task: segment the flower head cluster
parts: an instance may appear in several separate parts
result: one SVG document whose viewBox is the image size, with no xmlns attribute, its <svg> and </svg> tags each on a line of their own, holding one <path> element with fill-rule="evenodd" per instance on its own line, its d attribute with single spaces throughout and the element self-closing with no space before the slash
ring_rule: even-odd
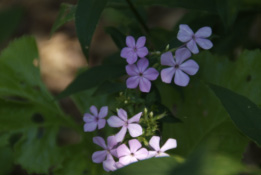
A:
<svg viewBox="0 0 261 175">
<path fill-rule="evenodd" d="M 140 160 L 147 159 L 152 157 L 156 157 L 169 156 L 165 151 L 175 148 L 177 144 L 175 139 L 170 139 L 160 148 L 159 144 L 160 140 L 160 136 L 154 136 L 150 139 L 149 143 L 150 149 L 144 148 L 141 143 L 138 139 L 130 139 L 128 142 L 128 146 L 124 143 L 122 143 L 128 130 L 131 137 L 137 137 L 142 135 L 143 130 L 139 122 L 143 112 L 141 112 L 128 119 L 127 112 L 123 109 L 119 109 L 117 113 L 118 116 L 111 116 L 107 121 L 110 127 L 121 127 L 121 130 L 115 135 L 107 137 L 107 145 L 103 138 L 99 136 L 94 137 L 93 140 L 94 143 L 103 148 L 103 150 L 97 151 L 92 154 L 92 159 L 94 163 L 102 163 L 105 171 L 113 171 L 129 164 Z M 92 113 L 96 113 L 93 110 L 94 106 L 91 107 Z M 114 160 L 118 159 L 118 161 Z"/>
<path fill-rule="evenodd" d="M 131 36 L 127 36 L 126 39 L 126 45 L 129 47 L 124 47 L 121 52 L 121 57 L 126 58 L 128 64 L 126 67 L 126 71 L 129 76 L 129 77 L 126 82 L 127 88 L 134 89 L 138 87 L 139 86 L 140 91 L 145 92 L 149 92 L 151 88 L 151 82 L 149 81 L 156 80 L 159 74 L 157 70 L 154 68 L 148 68 L 149 64 L 149 60 L 144 56 L 148 55 L 148 50 L 146 46 L 145 48 L 146 37 L 144 36 L 138 38 L 137 43 L 135 43 L 135 39 Z M 137 63 L 137 64 L 138 65 L 134 64 L 137 60 L 139 56 L 141 58 Z"/>
</svg>

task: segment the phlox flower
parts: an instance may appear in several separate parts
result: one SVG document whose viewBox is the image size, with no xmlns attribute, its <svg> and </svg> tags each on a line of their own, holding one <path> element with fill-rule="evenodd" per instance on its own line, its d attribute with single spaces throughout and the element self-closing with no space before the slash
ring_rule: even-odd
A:
<svg viewBox="0 0 261 175">
<path fill-rule="evenodd" d="M 148 150 L 144 148 L 141 148 L 142 146 L 140 142 L 136 139 L 133 139 L 128 141 L 129 145 L 129 149 L 125 144 L 120 145 L 117 149 L 117 151 L 119 159 L 119 163 L 123 165 L 127 165 L 131 163 L 135 162 L 139 160 L 146 159 L 148 156 Z"/>
<path fill-rule="evenodd" d="M 190 78 L 187 74 L 191 75 L 195 75 L 199 69 L 199 65 L 193 60 L 189 60 L 185 62 L 184 61 L 189 58 L 191 54 L 189 50 L 185 48 L 180 48 L 182 49 L 178 49 L 175 53 L 175 60 L 171 52 L 167 52 L 161 55 L 161 64 L 167 66 L 171 66 L 168 68 L 166 68 L 161 71 L 161 78 L 163 82 L 167 83 L 171 83 L 174 75 L 174 82 L 176 85 L 183 86 L 187 86 L 189 82 Z"/>
<path fill-rule="evenodd" d="M 158 136 L 154 136 L 150 139 L 149 143 L 150 147 L 154 149 L 153 151 L 149 151 L 149 155 L 148 156 L 149 158 L 154 157 L 165 157 L 170 155 L 164 152 L 170 149 L 173 149 L 177 147 L 177 143 L 176 140 L 171 138 L 167 140 L 165 144 L 160 148 L 160 137 Z"/>
<path fill-rule="evenodd" d="M 199 53 L 199 48 L 198 50 L 197 44 L 202 48 L 207 50 L 213 47 L 213 43 L 208 39 L 205 38 L 209 37 L 212 33 L 212 29 L 209 27 L 203 27 L 198 30 L 194 35 L 194 33 L 189 26 L 185 24 L 181 24 L 179 27 L 179 31 L 177 37 L 179 41 L 186 43 L 187 48 L 193 53 L 195 54 Z"/>
<path fill-rule="evenodd" d="M 128 63 L 128 64 L 132 64 L 136 62 L 138 58 L 138 57 L 142 58 L 146 56 L 148 54 L 148 50 L 147 47 L 144 46 L 146 41 L 146 37 L 144 36 L 138 38 L 137 42 L 136 43 L 134 37 L 130 36 L 127 36 L 126 39 L 126 43 L 127 47 L 124 47 L 121 51 L 120 57 L 121 55 L 121 57 L 126 59 Z"/>
<path fill-rule="evenodd" d="M 132 89 L 137 87 L 138 85 L 142 92 L 149 92 L 151 87 L 151 80 L 156 80 L 159 74 L 157 70 L 154 68 L 148 68 L 149 62 L 146 58 L 141 58 L 137 63 L 137 65 L 134 64 L 126 66 L 126 71 L 129 76 L 131 76 L 127 79 L 126 83 L 128 88 Z"/>
<path fill-rule="evenodd" d="M 118 116 L 112 116 L 108 119 L 107 123 L 108 121 L 109 126 L 114 127 L 122 127 L 120 131 L 115 135 L 118 142 L 121 142 L 124 138 L 126 134 L 127 131 L 127 129 L 132 137 L 137 137 L 141 135 L 142 133 L 142 128 L 138 123 L 142 114 L 142 112 L 139 113 L 132 117 L 133 118 L 128 119 L 126 110 L 120 109 L 117 112 Z"/>
<path fill-rule="evenodd" d="M 117 141 L 115 137 L 116 136 L 109 136 L 107 139 L 107 144 L 106 146 L 104 139 L 101 137 L 97 136 L 93 138 L 93 142 L 98 145 L 102 147 L 105 150 L 100 151 L 97 151 L 92 154 L 92 158 L 93 162 L 98 163 L 99 163 L 103 162 L 103 166 L 106 171 L 112 171 L 116 170 L 115 163 L 115 162 L 112 156 L 118 157 L 117 153 L 116 148 L 115 148 L 118 142 Z"/>
<path fill-rule="evenodd" d="M 84 126 L 84 130 L 85 132 L 89 132 L 94 131 L 97 127 L 98 125 L 98 129 L 100 129 L 104 128 L 105 124 L 106 124 L 106 120 L 104 118 L 107 116 L 108 112 L 108 108 L 109 107 L 105 106 L 100 109 L 100 112 L 98 112 L 97 108 L 95 106 L 91 106 L 90 108 L 90 112 L 93 114 L 87 113 L 85 113 L 83 119 L 86 122 Z"/>
</svg>

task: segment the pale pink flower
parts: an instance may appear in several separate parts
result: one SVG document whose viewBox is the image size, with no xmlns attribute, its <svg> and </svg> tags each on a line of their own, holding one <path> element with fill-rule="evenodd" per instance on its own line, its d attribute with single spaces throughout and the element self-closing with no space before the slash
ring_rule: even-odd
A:
<svg viewBox="0 0 261 175">
<path fill-rule="evenodd" d="M 124 144 L 120 145 L 117 149 L 117 151 L 119 159 L 119 163 L 123 165 L 127 165 L 131 163 L 135 162 L 139 160 L 146 159 L 148 155 L 148 150 L 144 148 L 141 148 L 142 146 L 140 142 L 136 139 L 131 139 L 133 140 L 129 140 L 129 148 Z"/>
<path fill-rule="evenodd" d="M 124 138 L 126 134 L 127 131 L 127 129 L 132 137 L 137 137 L 141 135 L 142 133 L 142 127 L 138 124 L 141 116 L 142 114 L 142 112 L 139 113 L 132 117 L 133 118 L 128 119 L 126 110 L 120 109 L 117 111 L 118 116 L 112 116 L 108 119 L 107 123 L 108 121 L 109 126 L 114 127 L 122 127 L 120 131 L 115 135 L 118 142 L 121 142 Z"/>
<path fill-rule="evenodd" d="M 149 144 L 152 149 L 153 147 L 153 151 L 149 151 L 149 153 L 148 158 L 155 157 L 165 157 L 170 155 L 164 152 L 170 149 L 173 149 L 177 147 L 177 143 L 176 140 L 171 138 L 167 140 L 165 144 L 161 147 L 160 146 L 160 137 L 158 136 L 154 136 L 150 139 Z"/>
</svg>

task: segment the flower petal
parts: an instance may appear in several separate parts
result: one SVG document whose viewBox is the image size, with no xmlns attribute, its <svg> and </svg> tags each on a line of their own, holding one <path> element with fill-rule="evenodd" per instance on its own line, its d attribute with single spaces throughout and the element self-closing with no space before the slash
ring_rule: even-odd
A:
<svg viewBox="0 0 261 175">
<path fill-rule="evenodd" d="M 140 47 L 142 48 L 137 48 L 137 52 L 136 50 L 137 55 L 141 58 L 146 57 L 144 56 L 148 55 L 148 51 L 147 47 Z"/>
<path fill-rule="evenodd" d="M 137 114 L 128 120 L 128 123 L 133 123 L 134 122 L 138 123 L 142 114 L 142 112 L 141 112 Z"/>
<path fill-rule="evenodd" d="M 160 153 L 155 155 L 155 157 L 169 157 L 169 154 L 162 152 Z"/>
<path fill-rule="evenodd" d="M 131 76 L 133 77 L 129 77 L 126 82 L 126 84 L 127 88 L 131 89 L 135 89 L 138 85 L 140 81 L 140 76 Z"/>
<path fill-rule="evenodd" d="M 140 78 L 139 87 L 142 92 L 149 92 L 151 87 L 151 82 L 147 79 L 143 77 Z"/>
<path fill-rule="evenodd" d="M 194 40 L 190 40 L 186 45 L 189 50 L 194 54 L 200 53 L 199 52 L 199 51 L 195 41 Z"/>
<path fill-rule="evenodd" d="M 132 154 L 131 153 L 129 149 L 126 145 L 127 144 L 121 144 L 117 149 L 117 153 L 119 158 L 125 156 Z"/>
<path fill-rule="evenodd" d="M 150 139 L 149 143 L 150 147 L 152 147 L 155 151 L 159 151 L 160 149 L 160 137 L 158 136 L 154 136 Z"/>
<path fill-rule="evenodd" d="M 105 149 L 107 149 L 107 147 L 105 143 L 105 141 L 102 137 L 98 136 L 94 137 L 93 138 L 93 142 L 98 145 Z"/>
<path fill-rule="evenodd" d="M 133 52 L 135 51 L 131 48 L 126 47 L 122 49 L 121 52 L 120 56 L 123 58 L 126 58 L 126 61 L 130 64 L 132 64 L 136 62 L 138 57 L 136 52 Z"/>
<path fill-rule="evenodd" d="M 175 58 L 178 65 L 179 65 L 183 62 L 185 61 L 183 60 L 189 59 L 187 58 L 191 57 L 191 52 L 186 48 L 179 48 L 181 49 L 177 49 L 175 53 Z"/>
<path fill-rule="evenodd" d="M 116 116 L 111 116 L 107 121 L 110 127 L 120 127 L 124 125 L 124 121 L 123 120 Z"/>
<path fill-rule="evenodd" d="M 141 58 L 137 63 L 137 67 L 139 71 L 139 73 L 143 73 L 146 69 L 148 67 L 149 63 L 148 59 L 145 58 Z"/>
<path fill-rule="evenodd" d="M 167 83 L 171 83 L 171 82 L 176 71 L 174 67 L 168 67 L 170 68 L 166 68 L 161 71 L 161 78 L 163 82 Z"/>
<path fill-rule="evenodd" d="M 201 38 L 205 38 L 209 37 L 212 33 L 212 29 L 209 27 L 203 27 L 199 29 L 198 30 L 195 34 L 195 36 Z"/>
<path fill-rule="evenodd" d="M 117 142 L 122 142 L 125 136 L 127 131 L 127 127 L 123 126 L 119 132 L 115 135 Z"/>
<path fill-rule="evenodd" d="M 88 123 L 95 121 L 95 117 L 92 115 L 88 113 L 85 113 L 83 119 L 85 122 L 90 122 Z"/>
<path fill-rule="evenodd" d="M 100 110 L 99 114 L 98 115 L 99 118 L 103 118 L 107 116 L 108 112 L 108 106 L 103 106 Z"/>
<path fill-rule="evenodd" d="M 131 48 L 134 48 L 135 46 L 135 41 L 134 37 L 130 36 L 127 36 L 126 39 L 126 45 Z"/>
<path fill-rule="evenodd" d="M 147 158 L 151 158 L 156 156 L 157 152 L 155 151 L 149 151 L 148 156 Z"/>
<path fill-rule="evenodd" d="M 179 66 L 180 69 L 190 75 L 195 75 L 197 72 L 199 68 L 199 65 L 193 60 L 189 60 Z"/>
<path fill-rule="evenodd" d="M 172 54 L 169 50 L 169 52 L 163 53 L 161 56 L 161 65 L 170 66 L 174 66 L 175 64 L 175 62 Z"/>
<path fill-rule="evenodd" d="M 121 164 L 123 163 L 117 162 L 115 164 L 117 169 L 124 167 L 126 165 Z"/>
<path fill-rule="evenodd" d="M 206 39 L 197 38 L 196 41 L 199 46 L 204 49 L 207 50 L 213 47 L 213 44 L 210 40 Z"/>
<path fill-rule="evenodd" d="M 109 158 L 108 160 L 108 158 L 104 161 L 103 162 L 103 166 L 104 170 L 108 172 L 111 171 L 115 171 L 117 169 L 115 163 L 114 159 L 112 158 L 113 159 Z"/>
<path fill-rule="evenodd" d="M 99 119 L 98 122 L 98 129 L 101 129 L 105 127 L 106 121 L 105 119 Z"/>
<path fill-rule="evenodd" d="M 131 163 L 139 161 L 133 156 L 129 155 L 127 156 L 121 157 L 119 160 L 120 163 L 124 165 L 127 165 Z"/>
<path fill-rule="evenodd" d="M 128 143 L 129 143 L 130 151 L 131 153 L 135 153 L 138 149 L 142 147 L 141 143 L 136 139 L 131 139 L 133 140 L 129 140 Z"/>
<path fill-rule="evenodd" d="M 95 117 L 98 116 L 98 110 L 97 109 L 94 105 L 90 107 L 90 110 L 91 112 Z"/>
<path fill-rule="evenodd" d="M 161 151 L 164 152 L 170 149 L 173 149 L 177 147 L 177 143 L 175 139 L 170 138 L 170 139 L 167 140 L 165 144 L 161 147 Z"/>
<path fill-rule="evenodd" d="M 116 146 L 118 142 L 117 141 L 115 136 L 109 136 L 107 139 L 107 145 L 109 146 L 106 146 L 110 149 L 111 149 L 115 146 Z"/>
<path fill-rule="evenodd" d="M 128 124 L 128 130 L 131 136 L 133 137 L 137 137 L 141 135 L 142 135 L 142 127 L 138 124 Z"/>
<path fill-rule="evenodd" d="M 106 157 L 107 153 L 108 152 L 104 150 L 102 151 L 97 151 L 92 154 L 92 158 L 93 162 L 98 163 L 100 163 L 104 161 Z"/>
<path fill-rule="evenodd" d="M 132 65 L 127 65 L 125 68 L 128 75 L 133 76 L 139 75 L 139 71 L 136 65 L 134 64 L 130 64 Z"/>
<path fill-rule="evenodd" d="M 127 121 L 128 120 L 127 113 L 124 109 L 120 108 L 117 112 L 118 116 L 124 121 Z"/>
<path fill-rule="evenodd" d="M 115 157 L 118 158 L 117 149 L 115 148 L 116 149 L 111 149 L 110 153 Z"/>
<path fill-rule="evenodd" d="M 188 75 L 183 72 L 179 69 L 178 70 L 177 68 L 176 73 L 174 80 L 175 84 L 181 86 L 187 86 L 189 82 L 190 79 Z"/>
<path fill-rule="evenodd" d="M 146 41 L 146 37 L 144 36 L 140 36 L 142 37 L 139 37 L 136 44 L 136 48 L 140 48 L 144 46 Z"/>
<path fill-rule="evenodd" d="M 148 158 L 149 153 L 147 149 L 143 148 L 141 148 L 141 149 L 137 151 L 134 155 L 137 159 L 142 160 Z"/>
<path fill-rule="evenodd" d="M 159 72 L 154 68 L 149 68 L 143 73 L 143 77 L 144 77 L 150 80 L 156 80 L 159 74 Z"/>
<path fill-rule="evenodd" d="M 95 120 L 94 122 L 86 123 L 85 122 L 84 129 L 85 132 L 90 132 L 95 130 L 97 126 L 97 122 Z"/>
<path fill-rule="evenodd" d="M 187 42 L 192 39 L 192 36 L 194 33 L 190 28 L 189 26 L 185 24 L 181 24 L 180 26 L 179 24 L 179 31 L 177 35 L 178 40 L 180 40 L 182 42 Z"/>
</svg>

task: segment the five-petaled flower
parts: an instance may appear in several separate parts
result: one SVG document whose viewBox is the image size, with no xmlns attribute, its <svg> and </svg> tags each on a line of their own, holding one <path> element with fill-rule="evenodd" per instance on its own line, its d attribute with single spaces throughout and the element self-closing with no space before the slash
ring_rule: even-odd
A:
<svg viewBox="0 0 261 175">
<path fill-rule="evenodd" d="M 170 155 L 164 152 L 170 149 L 173 149 L 177 147 L 177 143 L 176 140 L 171 138 L 167 140 L 165 144 L 160 148 L 160 137 L 158 136 L 154 136 L 150 139 L 149 143 L 150 147 L 154 149 L 153 151 L 149 151 L 149 153 L 148 158 L 155 157 L 165 157 Z"/>
<path fill-rule="evenodd" d="M 161 55 L 161 64 L 167 66 L 171 66 L 168 68 L 166 68 L 161 71 L 161 78 L 163 82 L 167 83 L 171 83 L 174 75 L 174 83 L 180 86 L 187 86 L 189 82 L 190 78 L 187 74 L 191 75 L 195 75 L 199 69 L 199 65 L 193 60 L 189 60 L 185 62 L 184 61 L 189 58 L 191 54 L 189 50 L 185 48 L 180 48 L 182 49 L 178 49 L 175 53 L 175 61 L 171 52 L 167 52 Z"/>
<path fill-rule="evenodd" d="M 132 89 L 135 88 L 139 85 L 140 90 L 143 92 L 149 92 L 151 87 L 151 80 L 156 80 L 159 74 L 157 70 L 154 68 L 147 68 L 149 64 L 149 61 L 145 58 L 141 58 L 137 63 L 137 65 L 134 64 L 126 66 L 126 71 L 127 73 L 130 77 L 126 80 L 127 87 Z"/>
<path fill-rule="evenodd" d="M 127 36 L 126 39 L 126 43 L 127 47 L 124 47 L 121 51 L 121 52 L 120 56 L 127 59 L 128 64 L 132 64 L 136 62 L 138 58 L 138 57 L 142 58 L 146 56 L 148 54 L 148 50 L 147 47 L 144 46 L 146 41 L 146 37 L 145 36 L 139 37 L 136 43 L 135 44 L 135 39 L 131 36 Z"/>
<path fill-rule="evenodd" d="M 121 109 L 119 109 L 117 113 L 119 115 L 117 116 L 112 116 L 108 119 L 107 123 L 108 121 L 109 126 L 114 127 L 122 127 L 120 131 L 115 135 L 118 142 L 121 142 L 124 138 L 126 134 L 127 131 L 127 129 L 132 137 L 137 137 L 141 135 L 142 133 L 142 128 L 138 123 L 142 114 L 142 112 L 139 113 L 134 116 L 128 120 L 127 113 L 125 110 Z"/>
<path fill-rule="evenodd" d="M 141 148 L 142 146 L 140 142 L 136 139 L 133 139 L 128 141 L 129 145 L 129 149 L 125 144 L 120 145 L 117 149 L 117 151 L 119 159 L 119 163 L 121 163 L 123 165 L 127 165 L 131 163 L 135 162 L 139 160 L 146 159 L 148 156 L 148 150 L 144 148 Z"/>
<path fill-rule="evenodd" d="M 195 54 L 199 53 L 199 48 L 198 50 L 197 44 L 202 48 L 207 50 L 213 47 L 213 46 L 212 42 L 208 39 L 205 38 L 209 37 L 212 33 L 212 31 L 210 27 L 203 27 L 198 30 L 194 35 L 194 33 L 189 26 L 185 24 L 181 24 L 179 27 L 179 31 L 177 37 L 180 41 L 186 43 L 187 48 L 193 53 Z"/>
<path fill-rule="evenodd" d="M 116 136 L 109 136 L 107 139 L 107 144 L 106 146 L 104 139 L 101 137 L 97 136 L 93 138 L 93 142 L 98 145 L 102 147 L 105 150 L 99 151 L 97 151 L 93 153 L 92 158 L 93 162 L 98 163 L 99 163 L 103 162 L 103 166 L 106 171 L 112 171 L 116 170 L 115 163 L 115 162 L 112 156 L 118 157 L 116 147 L 117 143 L 118 143 L 115 137 Z"/>
<path fill-rule="evenodd" d="M 87 113 L 85 113 L 83 119 L 86 122 L 84 126 L 84 130 L 85 132 L 89 132 L 94 131 L 97 127 L 98 125 L 98 129 L 100 129 L 104 127 L 106 123 L 106 120 L 104 118 L 107 116 L 108 112 L 108 108 L 109 107 L 105 106 L 101 108 L 99 114 L 97 108 L 95 106 L 91 106 L 90 108 L 90 112 L 93 114 Z"/>
</svg>

